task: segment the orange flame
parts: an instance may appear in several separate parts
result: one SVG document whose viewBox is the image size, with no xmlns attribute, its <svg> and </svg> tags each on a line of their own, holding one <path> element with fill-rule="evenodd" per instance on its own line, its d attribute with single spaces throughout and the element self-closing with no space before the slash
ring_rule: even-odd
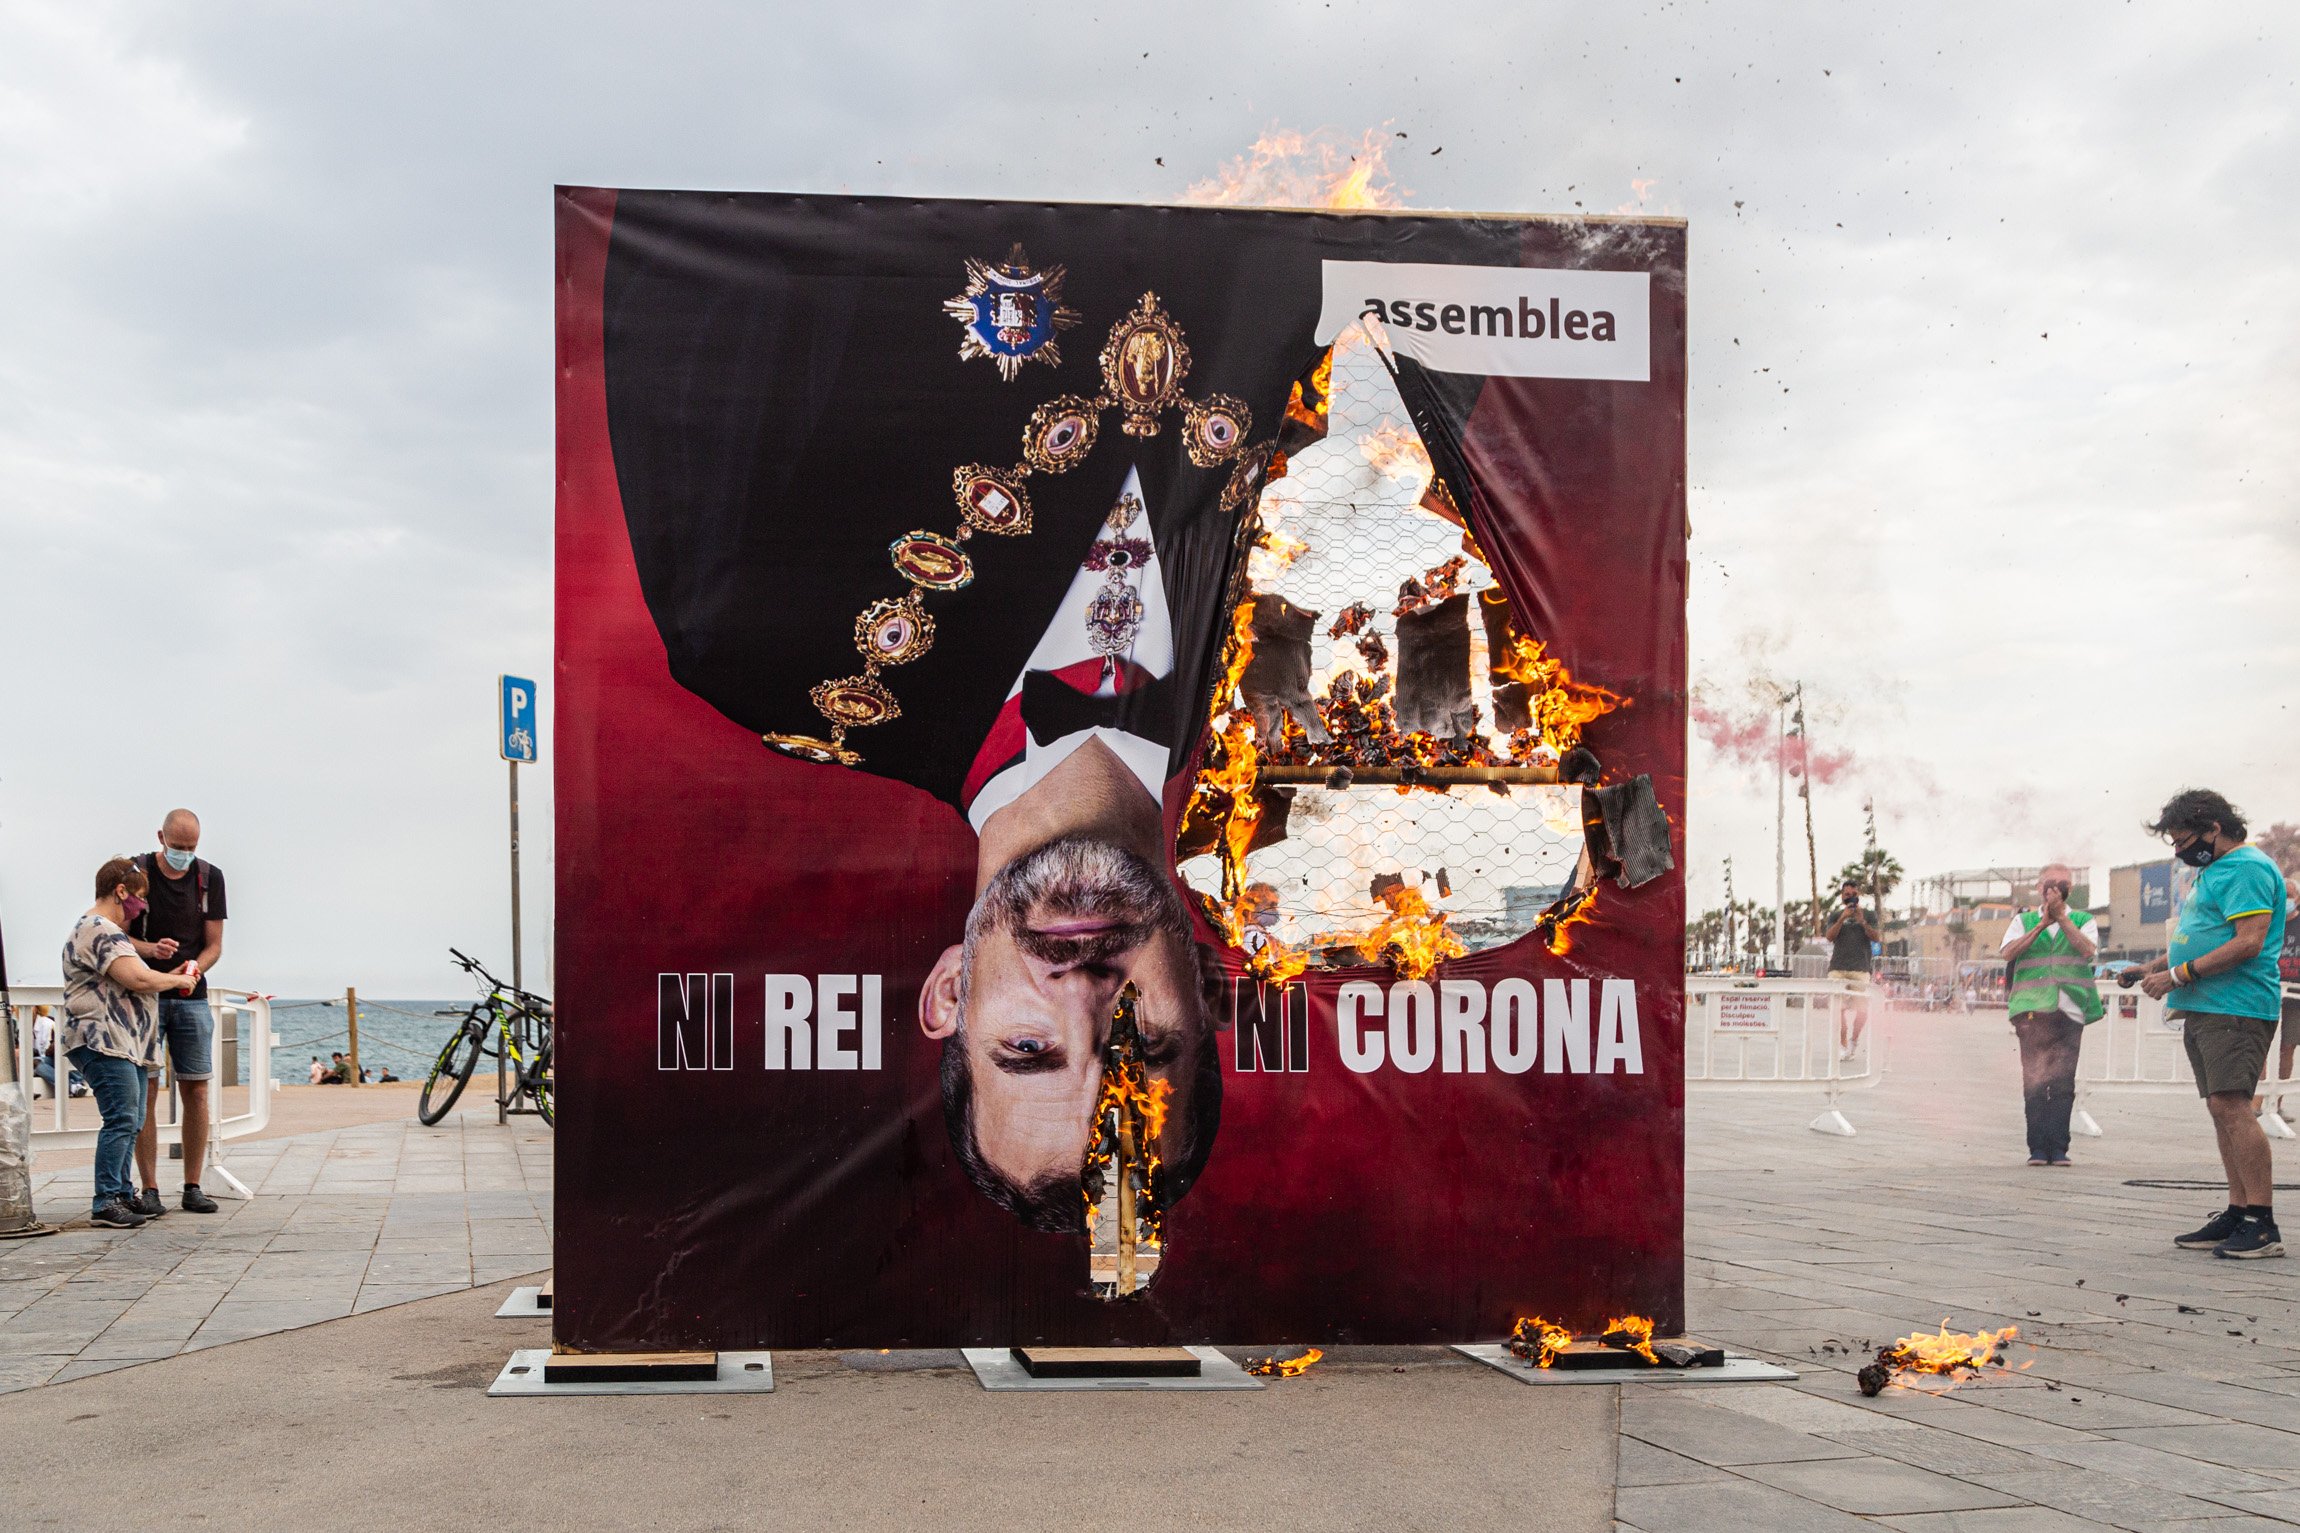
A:
<svg viewBox="0 0 2300 1533">
<path fill-rule="evenodd" d="M 1585 726 L 1627 704 L 1628 700 L 1605 688 L 1574 681 L 1562 661 L 1546 655 L 1545 644 L 1510 629 L 1507 651 L 1493 657 L 1492 670 L 1498 676 L 1525 684 L 1535 695 L 1532 707 L 1535 724 L 1543 742 L 1560 753 L 1578 746 Z"/>
<path fill-rule="evenodd" d="M 1308 551 L 1311 545 L 1304 540 L 1272 528 L 1257 535 L 1249 560 L 1249 582 L 1257 586 L 1272 580 Z"/>
<path fill-rule="evenodd" d="M 1608 1319 L 1604 1335 L 1608 1344 L 1625 1345 L 1625 1349 L 1634 1352 L 1650 1363 L 1658 1365 L 1660 1361 L 1651 1346 L 1655 1322 L 1649 1317 L 1630 1315 Z M 1613 1341 L 1618 1337 L 1626 1337 L 1626 1344 Z"/>
<path fill-rule="evenodd" d="M 1310 1347 L 1296 1357 L 1281 1359 L 1274 1356 L 1249 1360 L 1245 1365 L 1245 1372 L 1259 1376 L 1294 1377 L 1305 1372 L 1324 1356 L 1322 1349 Z"/>
<path fill-rule="evenodd" d="M 1366 934 L 1348 939 L 1365 962 L 1380 962 L 1388 954 L 1395 972 L 1405 979 L 1425 979 L 1442 960 L 1464 955 L 1468 948 L 1449 927 L 1445 913 L 1432 910 L 1418 888 L 1402 884 L 1382 891 L 1379 897 L 1392 913 Z"/>
<path fill-rule="evenodd" d="M 1564 1327 L 1536 1316 L 1518 1319 L 1507 1344 L 1508 1350 L 1514 1354 L 1534 1361 L 1537 1367 L 1545 1369 L 1552 1366 L 1555 1354 L 1570 1345 L 1572 1334 Z"/>
<path fill-rule="evenodd" d="M 1092 1122 L 1097 1126 L 1096 1139 L 1088 1154 L 1087 1168 L 1104 1172 L 1103 1180 L 1131 1175 L 1132 1167 L 1118 1165 L 1116 1133 L 1104 1140 L 1101 1127 L 1113 1122 L 1133 1125 L 1132 1140 L 1148 1187 L 1156 1190 L 1161 1162 L 1159 1147 L 1173 1089 L 1171 1081 L 1150 1075 L 1142 1055 L 1139 1033 L 1130 1033 L 1122 1047 L 1114 1040 L 1115 1062 L 1105 1060 L 1100 1093 Z M 1155 1244 L 1161 1237 L 1162 1211 L 1153 1199 L 1137 1206 L 1140 1235 L 1145 1243 Z M 1129 1027 L 1135 989 L 1130 983 L 1121 995 L 1119 1026 Z M 1092 1231 L 1098 1210 L 1092 1191 L 1086 1194 L 1086 1228 Z"/>
<path fill-rule="evenodd" d="M 1356 445 L 1368 464 L 1383 477 L 1404 487 L 1410 496 L 1419 498 L 1433 481 L 1434 469 L 1429 454 L 1417 434 L 1384 422 L 1357 438 Z"/>
<path fill-rule="evenodd" d="M 1570 927 L 1594 921 L 1596 891 L 1593 885 L 1566 911 L 1550 924 L 1546 939 L 1549 949 L 1554 956 L 1563 956 L 1571 950 L 1573 939 Z"/>
<path fill-rule="evenodd" d="M 1945 1317 L 1938 1333 L 1917 1333 L 1901 1339 L 1879 1357 L 1895 1369 L 1924 1374 L 1954 1376 L 1959 1369 L 1976 1370 L 1996 1359 L 2000 1348 L 2018 1336 L 2018 1327 L 2010 1324 L 1998 1330 L 1983 1330 L 1970 1334 L 1951 1332 Z"/>
<path fill-rule="evenodd" d="M 1180 200 L 1193 205 L 1246 205 L 1354 210 L 1403 207 L 1403 195 L 1392 181 L 1386 161 L 1387 134 L 1371 128 L 1353 142 L 1330 128 L 1307 133 L 1275 129 L 1259 137 L 1244 155 L 1234 158 L 1212 177 L 1190 184 Z"/>
</svg>

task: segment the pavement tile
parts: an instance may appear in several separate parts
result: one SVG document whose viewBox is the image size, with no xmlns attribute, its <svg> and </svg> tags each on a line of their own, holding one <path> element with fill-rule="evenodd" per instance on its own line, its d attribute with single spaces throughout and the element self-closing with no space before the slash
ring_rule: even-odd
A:
<svg viewBox="0 0 2300 1533">
<path fill-rule="evenodd" d="M 2138 1428 L 2114 1431 L 2109 1435 L 2126 1442 L 2236 1469 L 2300 1469 L 2300 1435 L 2246 1423 L 2222 1422 L 2204 1426 Z"/>
<path fill-rule="evenodd" d="M 1731 1473 L 1656 1447 L 1632 1437 L 1624 1437 L 1619 1444 L 1616 1483 L 1620 1486 L 1644 1486 L 1718 1482 L 1733 1479 Z"/>
<path fill-rule="evenodd" d="M 1857 1457 L 1831 1461 L 1744 1465 L 1737 1473 L 1843 1511 L 1863 1515 L 1885 1515 L 1974 1509 L 2020 1505 L 2022 1499 L 1887 1458 Z"/>
<path fill-rule="evenodd" d="M 1636 1528 L 1652 1530 L 1746 1530 L 1750 1533 L 1861 1533 L 1875 1524 L 1771 1487 L 1744 1480 L 1719 1483 L 1623 1487 L 1616 1494 L 1616 1515 Z"/>
<path fill-rule="evenodd" d="M 2219 1515 L 2224 1509 L 2211 1502 L 2091 1470 L 2056 1467 L 1999 1474 L 1981 1472 L 1970 1477 L 1973 1482 L 2023 1500 L 2052 1507 L 2127 1530 L 2148 1530 L 2160 1523 Z"/>
<path fill-rule="evenodd" d="M 2270 1492 L 2223 1495 L 2214 1498 L 2224 1506 L 2284 1525 L 2300 1525 L 2300 1488 Z M 2199 1525 L 2195 1533 L 2223 1533 L 2224 1525 L 2218 1521 Z"/>
<path fill-rule="evenodd" d="M 1721 1466 L 1860 1456 L 1858 1452 L 1826 1439 L 1682 1397 L 1622 1401 L 1621 1430 L 1627 1435 L 1700 1462 Z"/>
<path fill-rule="evenodd" d="M 134 1366 L 140 1363 L 157 1360 L 157 1357 L 91 1358 L 84 1354 L 81 1358 L 58 1370 L 47 1382 L 52 1383 L 64 1383 L 74 1379 Z M 158 1354 L 164 1356 L 173 1354 Z"/>
<path fill-rule="evenodd" d="M 1880 1525 L 1907 1533 L 2096 1533 L 2104 1524 L 2047 1507 L 2027 1506 L 1895 1516 L 1882 1518 Z M 2197 1524 L 2197 1533 L 2219 1533 L 2214 1524 Z"/>
<path fill-rule="evenodd" d="M 2037 1447 L 2013 1448 L 1985 1442 L 1949 1431 L 1907 1423 L 1902 1430 L 1887 1432 L 1833 1432 L 1824 1434 L 1845 1445 L 1941 1474 L 1964 1475 L 1985 1472 L 2010 1472 L 2038 1466 L 2033 1455 L 2046 1450 Z"/>
<path fill-rule="evenodd" d="M 2032 1450 L 2039 1456 L 2094 1469 L 2144 1483 L 2202 1497 L 2238 1492 L 2276 1491 L 2291 1488 L 2275 1478 L 2246 1472 L 2177 1451 L 2165 1451 L 2130 1441 L 2106 1440 L 2098 1442 L 2048 1444 Z"/>
<path fill-rule="evenodd" d="M 72 1353 L 30 1353 L 13 1356 L 0 1356 L 0 1393 L 36 1386 L 45 1383 L 60 1369 L 73 1361 Z"/>
</svg>

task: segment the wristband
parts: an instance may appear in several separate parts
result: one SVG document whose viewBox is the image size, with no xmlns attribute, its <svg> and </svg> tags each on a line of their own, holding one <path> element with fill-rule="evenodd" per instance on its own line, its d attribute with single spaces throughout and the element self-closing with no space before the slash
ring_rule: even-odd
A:
<svg viewBox="0 0 2300 1533">
<path fill-rule="evenodd" d="M 2196 978 L 2193 962 L 2185 962 L 2174 966 L 2172 972 L 2176 982 L 2185 987 L 2194 983 Z"/>
</svg>

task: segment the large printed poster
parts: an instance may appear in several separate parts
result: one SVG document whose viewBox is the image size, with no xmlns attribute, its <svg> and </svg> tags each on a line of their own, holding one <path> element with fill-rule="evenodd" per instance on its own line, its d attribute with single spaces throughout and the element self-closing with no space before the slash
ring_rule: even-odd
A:
<svg viewBox="0 0 2300 1533">
<path fill-rule="evenodd" d="M 557 1340 L 584 1349 L 1492 1339 L 1532 1313 L 1588 1328 L 1629 1312 L 1682 1323 L 1685 231 L 1673 222 L 562 190 L 558 195 Z"/>
</svg>

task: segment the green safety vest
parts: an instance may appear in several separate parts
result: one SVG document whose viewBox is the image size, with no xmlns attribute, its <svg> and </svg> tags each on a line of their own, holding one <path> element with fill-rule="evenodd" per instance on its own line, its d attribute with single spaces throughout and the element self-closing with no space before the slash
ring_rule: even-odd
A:
<svg viewBox="0 0 2300 1533">
<path fill-rule="evenodd" d="M 2100 997 L 2090 962 L 2076 954 L 2067 936 L 2057 927 L 2036 938 L 2013 966 L 2014 976 L 2007 1003 L 2011 1014 L 2058 1011 L 2063 994 L 2074 1000 L 2086 1024 L 2098 1020 L 2107 1010 Z M 2020 917 L 2027 931 L 2034 933 L 2042 920 L 2041 911 L 2026 911 Z"/>
</svg>

